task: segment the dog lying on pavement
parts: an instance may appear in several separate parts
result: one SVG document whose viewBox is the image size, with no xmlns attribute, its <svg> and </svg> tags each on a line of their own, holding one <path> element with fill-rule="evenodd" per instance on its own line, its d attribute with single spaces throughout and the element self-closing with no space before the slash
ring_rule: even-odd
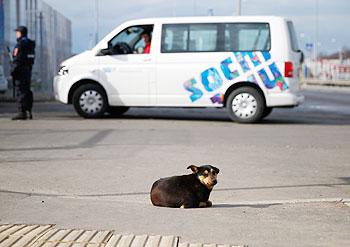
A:
<svg viewBox="0 0 350 247">
<path fill-rule="evenodd" d="M 208 207 L 212 206 L 212 202 L 209 200 L 209 196 L 213 188 L 217 182 L 217 176 L 219 172 L 219 168 L 209 165 L 198 166 L 192 165 L 186 168 L 191 169 L 193 173 L 188 175 L 168 177 L 169 178 L 162 178 L 153 183 L 150 195 L 153 206 L 180 208 L 189 208 Z"/>
</svg>

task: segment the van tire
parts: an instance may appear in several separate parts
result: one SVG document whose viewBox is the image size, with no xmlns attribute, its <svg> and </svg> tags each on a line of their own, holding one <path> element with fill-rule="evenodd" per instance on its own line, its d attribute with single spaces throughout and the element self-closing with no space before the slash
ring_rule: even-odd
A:
<svg viewBox="0 0 350 247">
<path fill-rule="evenodd" d="M 241 87 L 236 89 L 230 93 L 227 99 L 226 106 L 229 117 L 234 121 L 240 123 L 253 123 L 258 122 L 262 118 L 265 108 L 265 102 L 263 97 L 259 91 L 254 88 L 250 87 Z"/>
<path fill-rule="evenodd" d="M 120 116 L 127 112 L 129 109 L 129 107 L 121 106 L 110 106 L 107 108 L 107 112 L 112 116 Z"/>
<path fill-rule="evenodd" d="M 75 91 L 73 95 L 73 104 L 76 111 L 79 115 L 85 118 L 98 118 L 103 116 L 107 108 L 108 103 L 107 101 L 107 97 L 104 91 L 100 86 L 93 84 L 85 84 L 78 87 Z"/>
</svg>

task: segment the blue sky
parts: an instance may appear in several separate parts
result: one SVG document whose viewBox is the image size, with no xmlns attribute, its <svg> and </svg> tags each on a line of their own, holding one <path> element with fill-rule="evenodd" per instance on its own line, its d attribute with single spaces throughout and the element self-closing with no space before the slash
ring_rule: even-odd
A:
<svg viewBox="0 0 350 247">
<path fill-rule="evenodd" d="M 350 22 L 350 0 L 242 0 L 242 15 L 275 15 L 287 17 L 293 20 L 299 39 L 300 46 L 304 49 L 305 43 L 315 41 L 316 26 L 318 26 L 319 34 L 319 50 L 324 53 L 330 53 L 335 52 L 344 47 L 350 47 L 350 34 L 349 30 Z M 138 0 L 129 0 L 125 1 L 117 0 L 99 0 L 99 37 L 100 39 L 109 32 L 124 21 L 137 18 L 152 17 L 183 16 L 204 16 L 208 14 L 208 9 L 212 9 L 215 15 L 233 15 L 236 11 L 236 0 Z M 95 0 L 43 0 L 45 1 L 72 21 L 73 41 L 73 52 L 78 53 L 91 47 L 94 43 L 95 21 Z"/>
</svg>

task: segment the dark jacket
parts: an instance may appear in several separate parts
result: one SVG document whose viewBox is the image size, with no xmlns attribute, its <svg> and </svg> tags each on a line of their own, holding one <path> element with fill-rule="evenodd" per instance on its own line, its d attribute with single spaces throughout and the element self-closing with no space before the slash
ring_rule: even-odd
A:
<svg viewBox="0 0 350 247">
<path fill-rule="evenodd" d="M 29 63 L 28 59 L 28 55 L 30 48 L 30 42 L 28 38 L 26 37 L 22 37 L 17 40 L 17 43 L 14 49 L 13 58 L 13 69 L 11 75 L 14 77 L 18 77 L 18 74 L 25 70 L 25 71 L 30 70 L 31 70 L 32 65 Z"/>
</svg>

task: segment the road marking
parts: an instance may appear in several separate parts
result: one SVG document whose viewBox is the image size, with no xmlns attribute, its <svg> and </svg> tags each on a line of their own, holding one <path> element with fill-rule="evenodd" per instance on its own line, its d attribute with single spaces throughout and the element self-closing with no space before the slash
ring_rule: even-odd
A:
<svg viewBox="0 0 350 247">
<path fill-rule="evenodd" d="M 184 243 L 179 243 L 177 247 L 245 247 L 248 245 L 232 245 L 224 244 L 226 245 L 218 244 L 205 244 L 197 243 L 191 244 L 193 243 L 182 242 Z"/>
<path fill-rule="evenodd" d="M 311 199 L 301 199 L 273 200 L 253 201 L 246 201 L 226 202 L 214 202 L 213 206 L 218 205 L 237 205 L 235 206 L 245 205 L 249 206 L 250 205 L 271 205 L 290 204 L 311 203 L 329 203 L 344 202 L 345 204 L 349 204 L 350 202 L 350 198 L 313 198 Z"/>
</svg>

